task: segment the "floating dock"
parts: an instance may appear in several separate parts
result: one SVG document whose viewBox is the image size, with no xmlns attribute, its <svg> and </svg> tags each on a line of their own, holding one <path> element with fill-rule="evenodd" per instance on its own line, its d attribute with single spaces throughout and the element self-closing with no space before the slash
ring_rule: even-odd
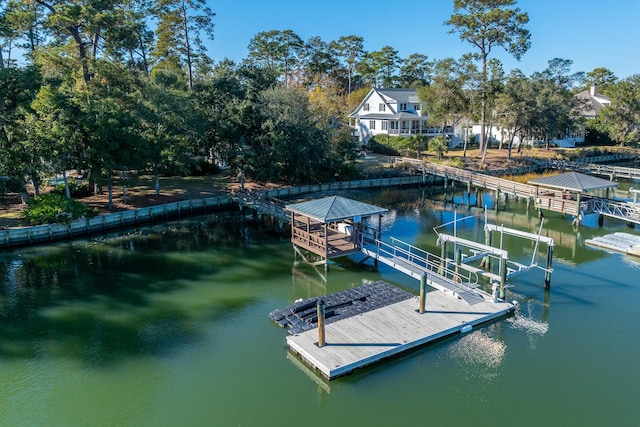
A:
<svg viewBox="0 0 640 427">
<path fill-rule="evenodd" d="M 476 326 L 509 314 L 515 310 L 515 305 L 499 300 L 494 302 L 492 296 L 481 291 L 476 291 L 483 295 L 483 301 L 470 305 L 463 300 L 441 291 L 435 290 L 426 294 L 425 313 L 419 314 L 419 298 L 408 293 L 408 298 L 400 297 L 386 305 L 366 311 L 351 310 L 349 314 L 337 316 L 334 321 L 325 323 L 325 346 L 318 347 L 318 326 L 287 336 L 287 343 L 291 352 L 297 355 L 308 365 L 329 380 L 350 373 L 355 370 L 409 350 L 449 336 L 469 332 Z M 295 305 L 272 313 L 271 318 L 282 316 L 283 310 L 291 312 Z M 383 282 L 374 282 L 383 289 L 397 288 Z M 296 302 L 297 306 L 309 305 L 311 300 Z M 322 297 L 323 301 L 332 299 L 333 294 Z M 310 317 L 306 323 L 313 324 L 317 319 Z M 361 292 L 357 287 L 348 291 Z M 374 298 L 367 296 L 361 303 Z M 354 306 L 344 300 L 344 306 Z M 365 289 L 363 293 L 371 292 L 371 288 Z"/>
<path fill-rule="evenodd" d="M 608 235 L 596 237 L 592 239 L 586 239 L 585 243 L 589 245 L 621 252 L 629 255 L 640 256 L 640 236 L 628 233 L 620 232 L 616 232 Z"/>
</svg>

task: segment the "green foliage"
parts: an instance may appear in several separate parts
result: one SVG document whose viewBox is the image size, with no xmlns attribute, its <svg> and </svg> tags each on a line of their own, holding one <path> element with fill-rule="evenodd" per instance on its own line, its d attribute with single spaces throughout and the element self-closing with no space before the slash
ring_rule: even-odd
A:
<svg viewBox="0 0 640 427">
<path fill-rule="evenodd" d="M 24 183 L 20 180 L 14 177 L 0 176 L 0 194 L 11 193 L 15 193 L 22 192 L 26 191 Z"/>
<path fill-rule="evenodd" d="M 78 181 L 70 180 L 68 182 L 71 197 L 76 198 L 82 198 L 91 196 L 93 194 L 91 189 L 88 183 L 76 182 Z M 64 184 L 60 184 L 55 186 L 51 193 L 57 194 L 63 196 L 66 194 Z"/>
<path fill-rule="evenodd" d="M 450 158 L 448 161 L 448 165 L 454 167 L 461 169 L 464 169 L 465 165 L 464 161 L 459 157 L 453 157 L 455 158 Z"/>
<path fill-rule="evenodd" d="M 424 143 L 424 138 L 416 136 L 408 137 L 381 135 L 376 135 L 370 139 L 367 145 L 370 150 L 378 154 L 396 156 L 415 156 L 417 152 L 421 149 Z"/>
<path fill-rule="evenodd" d="M 587 122 L 586 126 L 585 143 L 591 145 L 609 145 L 614 144 L 609 134 L 609 130 L 608 125 L 601 117 L 597 117 L 594 119 L 592 119 Z"/>
<path fill-rule="evenodd" d="M 87 205 L 74 199 L 69 199 L 59 194 L 53 193 L 49 193 L 28 200 L 24 215 L 25 218 L 31 225 L 57 223 L 68 223 L 76 219 L 87 216 L 90 212 Z"/>
<path fill-rule="evenodd" d="M 443 155 L 448 152 L 448 142 L 445 138 L 441 136 L 437 136 L 429 140 L 428 145 L 428 150 L 438 155 L 438 159 L 442 159 Z"/>
<path fill-rule="evenodd" d="M 399 156 L 400 154 L 396 149 L 392 147 L 389 141 L 390 137 L 385 135 L 377 135 L 369 140 L 367 147 L 374 153 L 384 155 L 395 156 Z"/>
<path fill-rule="evenodd" d="M 167 162 L 163 167 L 161 171 L 163 176 L 203 176 L 214 175 L 220 172 L 220 168 L 216 165 L 202 159 L 186 159 L 186 161 L 177 161 Z"/>
</svg>

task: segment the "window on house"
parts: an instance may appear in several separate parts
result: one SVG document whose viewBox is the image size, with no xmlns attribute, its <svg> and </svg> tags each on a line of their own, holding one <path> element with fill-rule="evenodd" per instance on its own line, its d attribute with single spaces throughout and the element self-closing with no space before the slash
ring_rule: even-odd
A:
<svg viewBox="0 0 640 427">
<path fill-rule="evenodd" d="M 382 130 L 388 130 L 388 122 L 389 121 L 386 120 L 382 121 Z"/>
<path fill-rule="evenodd" d="M 418 111 L 422 110 L 421 109 L 421 105 L 420 104 L 416 104 L 415 106 L 415 110 Z"/>
<path fill-rule="evenodd" d="M 384 112 L 386 107 L 384 103 L 380 103 L 379 106 L 379 111 Z"/>
<path fill-rule="evenodd" d="M 375 122 L 376 124 L 375 120 L 370 120 L 369 123 L 369 128 L 373 130 L 375 130 Z"/>
<path fill-rule="evenodd" d="M 399 105 L 399 109 L 400 111 L 404 111 L 407 110 L 407 104 L 405 103 L 400 103 Z"/>
<path fill-rule="evenodd" d="M 363 107 L 364 112 L 365 111 L 369 111 L 369 103 L 365 103 Z"/>
</svg>

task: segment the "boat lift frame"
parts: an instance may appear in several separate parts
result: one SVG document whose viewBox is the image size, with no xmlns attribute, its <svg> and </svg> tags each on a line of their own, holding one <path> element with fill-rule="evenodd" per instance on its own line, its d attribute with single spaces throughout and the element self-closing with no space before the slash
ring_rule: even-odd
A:
<svg viewBox="0 0 640 427">
<path fill-rule="evenodd" d="M 503 299 L 507 280 L 508 279 L 534 268 L 542 269 L 545 273 L 545 288 L 549 289 L 551 274 L 553 270 L 552 265 L 553 252 L 555 244 L 554 239 L 541 235 L 544 219 L 542 218 L 538 234 L 526 232 L 488 223 L 485 210 L 485 244 L 463 239 L 457 236 L 457 222 L 476 217 L 472 216 L 458 219 L 456 212 L 453 221 L 433 228 L 438 237 L 437 244 L 441 246 L 441 258 L 446 259 L 450 262 L 454 262 L 457 270 L 461 268 L 473 272 L 481 276 L 489 278 L 495 290 L 499 286 L 499 296 Z M 536 242 L 531 261 L 528 266 L 509 259 L 509 253 L 502 248 L 504 234 Z M 481 266 L 490 270 L 491 264 L 491 259 L 499 259 L 499 271 L 497 275 L 489 271 L 469 265 L 472 261 L 482 259 Z M 540 242 L 547 245 L 546 267 L 542 267 L 537 264 L 536 259 Z M 493 247 L 492 242 L 492 232 L 500 232 L 500 242 L 499 247 Z M 454 235 L 439 232 L 437 229 L 454 224 Z M 455 259 L 447 258 L 449 242 L 453 243 Z M 470 254 L 463 254 L 462 250 L 466 248 Z"/>
</svg>

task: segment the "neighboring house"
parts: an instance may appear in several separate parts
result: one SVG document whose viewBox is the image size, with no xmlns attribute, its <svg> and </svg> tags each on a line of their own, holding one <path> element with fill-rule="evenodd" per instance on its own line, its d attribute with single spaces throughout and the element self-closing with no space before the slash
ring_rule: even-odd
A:
<svg viewBox="0 0 640 427">
<path fill-rule="evenodd" d="M 582 113 L 585 118 L 595 118 L 603 108 L 611 104 L 611 99 L 608 97 L 598 93 L 597 89 L 597 85 L 593 85 L 590 89 L 580 92 L 576 96 L 579 100 L 583 100 L 585 106 Z"/>
<path fill-rule="evenodd" d="M 427 123 L 428 116 L 425 112 L 425 106 L 420 100 L 415 89 L 385 89 L 373 88 L 355 110 L 349 115 L 350 125 L 353 130 L 353 135 L 357 137 L 360 144 L 366 144 L 372 136 L 380 134 L 402 136 L 421 135 L 434 137 L 442 132 L 438 127 L 429 127 Z M 453 129 L 448 127 L 445 131 L 445 135 L 453 136 Z"/>
<path fill-rule="evenodd" d="M 577 94 L 576 97 L 580 102 L 582 108 L 581 115 L 586 119 L 595 118 L 603 108 L 611 104 L 610 98 L 598 93 L 596 84 L 590 88 Z M 573 132 L 563 135 L 559 135 L 549 142 L 553 145 L 568 148 L 575 147 L 576 144 L 581 144 L 585 142 L 585 129 L 584 126 Z M 508 132 L 500 127 L 495 126 L 490 128 L 489 139 L 498 142 L 508 142 Z M 538 141 L 521 141 L 517 135 L 514 139 L 514 146 L 518 146 L 521 143 L 530 145 Z M 478 124 L 473 126 L 473 135 L 480 135 L 480 125 Z"/>
</svg>

